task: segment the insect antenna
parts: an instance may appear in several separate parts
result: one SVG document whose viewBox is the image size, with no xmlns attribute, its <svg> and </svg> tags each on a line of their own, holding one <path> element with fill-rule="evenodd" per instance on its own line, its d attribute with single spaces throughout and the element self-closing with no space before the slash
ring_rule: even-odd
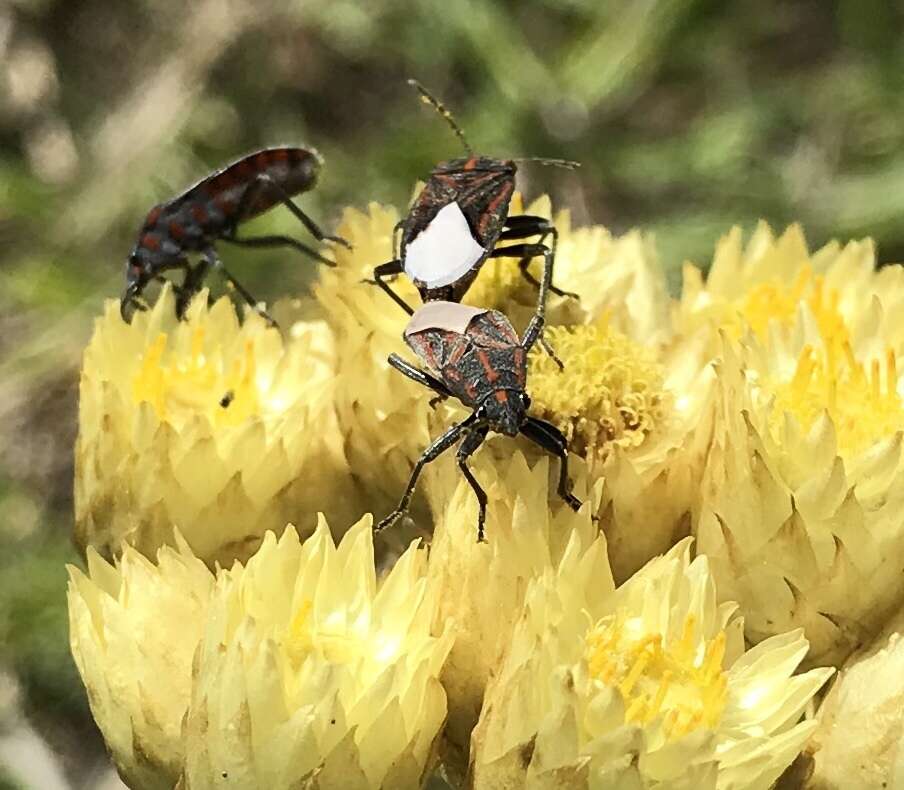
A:
<svg viewBox="0 0 904 790">
<path fill-rule="evenodd" d="M 540 164 L 546 166 L 553 166 L 571 170 L 581 167 L 580 163 L 575 161 L 569 160 L 551 158 L 533 157 L 522 157 L 520 158 L 515 158 L 511 161 L 520 162 L 531 162 Z"/>
<path fill-rule="evenodd" d="M 412 86 L 420 93 L 422 101 L 433 106 L 436 110 L 445 120 L 459 139 L 469 156 L 474 156 L 474 152 L 467 140 L 462 129 L 457 123 L 449 110 L 418 81 L 414 79 L 409 79 L 408 84 Z"/>
</svg>

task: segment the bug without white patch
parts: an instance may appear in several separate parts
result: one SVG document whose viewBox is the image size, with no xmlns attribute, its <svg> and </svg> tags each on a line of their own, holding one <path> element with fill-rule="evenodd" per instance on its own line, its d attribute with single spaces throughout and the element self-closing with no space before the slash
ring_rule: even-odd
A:
<svg viewBox="0 0 904 790">
<path fill-rule="evenodd" d="M 478 316 L 490 312 L 485 308 L 478 308 L 453 302 L 437 300 L 425 304 L 415 312 L 406 328 L 404 333 L 406 338 L 421 331 L 439 329 L 464 334 L 473 319 Z"/>
<path fill-rule="evenodd" d="M 424 230 L 407 246 L 405 257 L 405 271 L 412 279 L 422 282 L 428 289 L 450 285 L 465 276 L 488 252 L 475 240 L 465 217 L 457 202 L 452 202 L 443 207 Z"/>
</svg>

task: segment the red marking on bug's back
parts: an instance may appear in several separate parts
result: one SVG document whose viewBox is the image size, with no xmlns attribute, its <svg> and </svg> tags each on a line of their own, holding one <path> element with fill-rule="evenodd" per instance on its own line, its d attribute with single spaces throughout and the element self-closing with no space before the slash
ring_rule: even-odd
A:
<svg viewBox="0 0 904 790">
<path fill-rule="evenodd" d="M 479 222 L 479 230 L 482 235 L 486 233 L 488 223 L 493 220 L 493 216 L 500 205 L 502 203 L 510 198 L 514 188 L 514 183 L 511 181 L 505 181 L 494 198 L 489 203 Z"/>
<path fill-rule="evenodd" d="M 160 246 L 160 239 L 154 234 L 146 233 L 142 235 L 139 245 L 151 251 L 156 252 Z"/>
<path fill-rule="evenodd" d="M 494 394 L 495 398 L 498 403 L 502 404 L 506 403 L 508 399 L 507 395 L 507 391 L 503 389 L 499 389 L 501 390 L 496 390 Z"/>
<path fill-rule="evenodd" d="M 236 170 L 242 179 L 249 179 L 256 174 L 255 168 L 250 158 L 246 157 L 238 162 L 235 167 Z"/>
<path fill-rule="evenodd" d="M 152 226 L 156 224 L 162 212 L 162 207 L 156 206 L 151 209 L 146 218 L 145 226 Z"/>
<path fill-rule="evenodd" d="M 276 149 L 270 153 L 272 153 L 272 158 L 277 162 L 288 162 L 290 158 L 289 150 L 285 149 Z"/>
<path fill-rule="evenodd" d="M 494 369 L 487 355 L 484 351 L 477 351 L 477 356 L 485 372 L 487 380 L 490 384 L 494 383 L 500 376 L 499 372 Z"/>
<path fill-rule="evenodd" d="M 203 225 L 209 220 L 209 214 L 205 207 L 199 203 L 193 204 L 190 209 L 190 213 L 193 219 L 199 224 Z"/>
<path fill-rule="evenodd" d="M 525 353 L 523 348 L 519 347 L 514 350 L 513 361 L 514 359 L 514 366 L 517 378 L 517 382 L 519 386 L 524 387 L 526 383 Z"/>
<path fill-rule="evenodd" d="M 186 233 L 184 226 L 180 223 L 174 220 L 169 222 L 168 229 L 170 234 L 174 239 L 179 240 L 183 239 Z"/>
<path fill-rule="evenodd" d="M 463 166 L 463 170 L 468 171 L 474 170 L 477 164 L 477 157 L 472 157 L 467 160 Z"/>
</svg>

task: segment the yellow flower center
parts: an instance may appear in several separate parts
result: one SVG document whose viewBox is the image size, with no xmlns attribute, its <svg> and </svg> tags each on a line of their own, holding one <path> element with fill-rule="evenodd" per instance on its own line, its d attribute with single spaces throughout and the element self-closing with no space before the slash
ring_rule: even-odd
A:
<svg viewBox="0 0 904 790">
<path fill-rule="evenodd" d="M 771 321 L 777 321 L 787 326 L 793 323 L 801 301 L 808 305 L 823 335 L 827 337 L 846 332 L 844 321 L 838 310 L 839 295 L 836 289 L 826 289 L 823 276 L 814 274 L 811 266 L 807 263 L 801 267 L 794 280 L 789 283 L 777 278 L 769 282 L 756 285 L 751 288 L 738 307 L 740 315 L 762 341 L 768 339 L 768 328 Z"/>
<path fill-rule="evenodd" d="M 771 417 L 772 434 L 777 438 L 782 427 L 784 412 L 792 413 L 804 429 L 809 430 L 821 414 L 828 413 L 836 429 L 839 449 L 843 454 L 860 452 L 878 440 L 904 428 L 904 410 L 897 390 L 898 378 L 895 352 L 889 348 L 883 366 L 878 359 L 872 359 L 869 370 L 856 359 L 850 342 L 846 339 L 840 344 L 833 338 L 827 340 L 820 355 L 809 344 L 802 349 L 792 378 L 774 388 L 775 404 Z"/>
<path fill-rule="evenodd" d="M 879 439 L 904 427 L 904 414 L 897 390 L 898 381 L 896 359 L 893 351 L 889 350 L 884 361 L 873 359 L 868 368 L 856 359 L 847 325 L 839 309 L 838 290 L 826 288 L 823 276 L 814 274 L 810 264 L 804 264 L 792 282 L 786 283 L 776 280 L 753 287 L 738 309 L 741 316 L 763 342 L 768 342 L 768 326 L 771 321 L 778 321 L 786 326 L 792 326 L 801 303 L 806 304 L 815 319 L 823 341 L 819 350 L 808 344 L 802 349 L 791 378 L 766 386 L 776 399 L 770 422 L 773 434 L 779 440 L 786 412 L 793 414 L 804 430 L 809 430 L 822 413 L 828 413 L 837 430 L 839 449 L 843 454 L 859 452 Z"/>
<path fill-rule="evenodd" d="M 137 402 L 148 401 L 161 420 L 170 418 L 181 412 L 206 414 L 216 425 L 236 425 L 260 410 L 254 347 L 252 341 L 246 341 L 243 354 L 227 362 L 220 346 L 205 349 L 205 332 L 203 327 L 197 327 L 192 331 L 188 353 L 173 349 L 168 350 L 169 337 L 162 332 L 148 348 L 132 384 L 133 399 Z"/>
<path fill-rule="evenodd" d="M 568 327 L 549 327 L 545 335 L 565 366 L 562 371 L 541 348 L 532 352 L 529 364 L 528 389 L 534 405 L 534 413 L 554 423 L 566 436 L 573 451 L 588 458 L 605 456 L 613 445 L 638 446 L 658 426 L 666 422 L 672 399 L 664 387 L 664 371 L 650 351 L 610 328 L 605 318 L 601 323 Z"/>
<path fill-rule="evenodd" d="M 722 630 L 712 639 L 698 644 L 695 638 L 696 618 L 689 614 L 684 622 L 681 637 L 675 640 L 664 639 L 662 634 L 638 633 L 640 626 L 636 621 L 628 620 L 621 611 L 598 622 L 585 637 L 585 656 L 591 677 L 608 686 L 617 688 L 624 699 L 626 721 L 646 725 L 661 717 L 661 725 L 666 738 L 675 739 L 701 728 L 712 729 L 720 722 L 727 698 L 727 675 L 722 668 L 726 643 L 726 635 Z"/>
</svg>

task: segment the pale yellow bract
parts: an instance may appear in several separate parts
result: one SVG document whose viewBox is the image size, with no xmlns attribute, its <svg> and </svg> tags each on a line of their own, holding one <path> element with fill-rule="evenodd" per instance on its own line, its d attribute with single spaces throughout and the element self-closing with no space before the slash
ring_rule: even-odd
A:
<svg viewBox="0 0 904 790">
<path fill-rule="evenodd" d="M 412 544 L 382 581 L 376 580 L 370 519 L 363 519 L 335 546 L 324 520 L 303 544 L 291 527 L 277 540 L 271 531 L 248 563 L 213 575 L 180 539 L 178 550 L 162 548 L 156 566 L 129 546 L 117 566 L 110 566 L 92 551 L 88 575 L 72 568 L 69 596 L 72 648 L 96 719 L 122 777 L 134 788 L 236 788 L 360 790 L 419 787 L 432 769 L 436 743 L 446 716 L 446 696 L 438 679 L 452 636 L 444 627 L 431 636 L 437 602 L 425 579 L 426 552 Z"/>
</svg>

